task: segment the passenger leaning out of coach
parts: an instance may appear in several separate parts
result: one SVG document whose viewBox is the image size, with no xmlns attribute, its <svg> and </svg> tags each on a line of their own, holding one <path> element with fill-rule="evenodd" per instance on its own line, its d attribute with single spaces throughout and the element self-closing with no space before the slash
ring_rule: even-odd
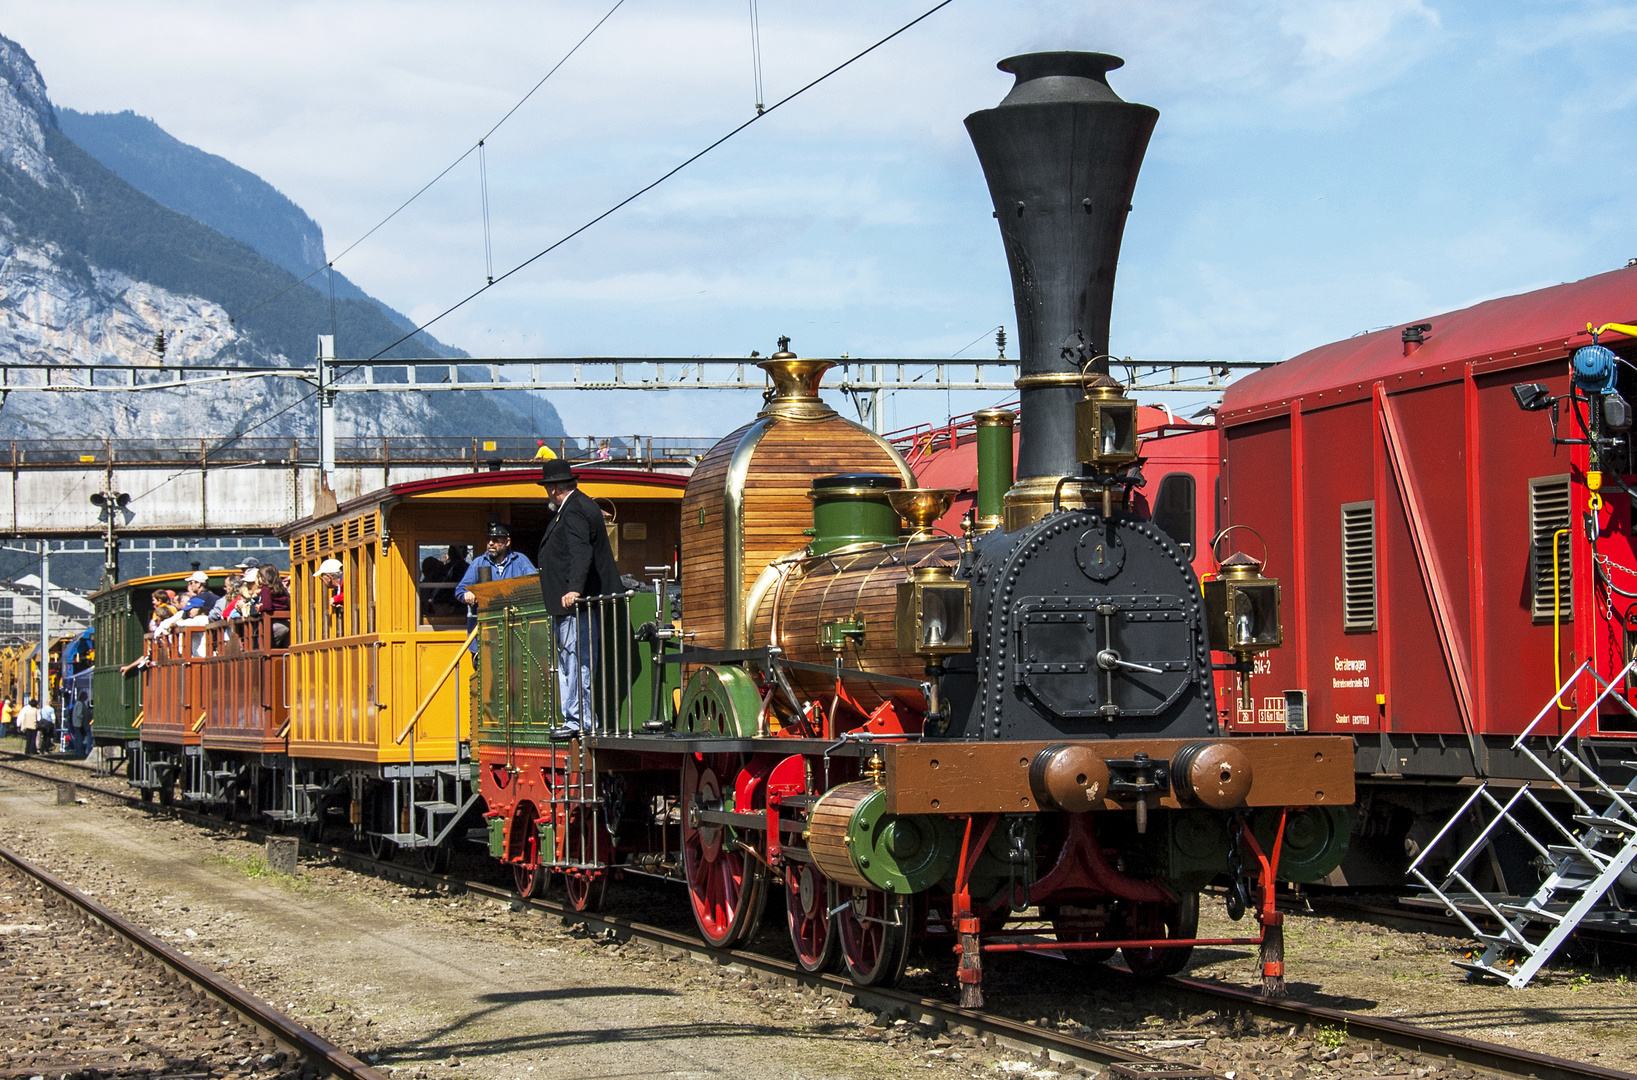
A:
<svg viewBox="0 0 1637 1080">
<path fill-rule="evenodd" d="M 333 634 L 345 634 L 345 586 L 344 569 L 342 563 L 337 558 L 327 558 L 321 562 L 314 575 L 319 581 L 327 596 L 326 612 L 333 621 Z"/>
<path fill-rule="evenodd" d="M 290 641 L 290 629 L 289 614 L 291 606 L 289 594 L 277 567 L 265 564 L 256 569 L 258 587 L 257 600 L 251 614 L 257 615 L 266 614 L 272 616 L 272 644 L 274 648 L 288 648 Z"/>
</svg>

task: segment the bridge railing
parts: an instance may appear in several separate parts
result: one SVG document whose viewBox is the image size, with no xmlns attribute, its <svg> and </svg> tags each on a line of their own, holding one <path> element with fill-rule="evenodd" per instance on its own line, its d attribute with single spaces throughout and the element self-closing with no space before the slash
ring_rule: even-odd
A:
<svg viewBox="0 0 1637 1080">
<path fill-rule="evenodd" d="M 707 437 L 618 436 L 500 437 L 492 438 L 440 437 L 336 438 L 338 466 L 463 465 L 476 469 L 526 465 L 535 460 L 542 444 L 556 455 L 573 463 L 600 462 L 634 466 L 692 465 L 716 441 Z M 33 439 L 0 442 L 0 468 L 8 461 L 12 470 L 88 466 L 219 466 L 229 464 L 259 464 L 316 468 L 320 457 L 316 442 L 286 439 L 195 440 L 185 439 Z"/>
</svg>

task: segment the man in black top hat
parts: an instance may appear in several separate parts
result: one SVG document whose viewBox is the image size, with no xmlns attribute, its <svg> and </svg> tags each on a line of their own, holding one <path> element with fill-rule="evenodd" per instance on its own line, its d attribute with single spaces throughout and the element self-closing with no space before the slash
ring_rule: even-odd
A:
<svg viewBox="0 0 1637 1080">
<path fill-rule="evenodd" d="M 576 478 L 568 464 L 560 459 L 545 463 L 540 481 L 556 514 L 548 526 L 538 554 L 539 574 L 545 605 L 556 620 L 559 692 L 565 724 L 551 732 L 554 739 L 575 738 L 587 718 L 591 681 L 589 645 L 597 637 L 599 626 L 582 604 L 577 611 L 575 603 L 583 597 L 601 596 L 621 591 L 621 581 L 600 507 L 577 488 Z"/>
<path fill-rule="evenodd" d="M 472 585 L 480 581 L 494 581 L 533 575 L 536 571 L 535 565 L 523 554 L 511 551 L 511 531 L 503 522 L 492 522 L 489 527 L 485 553 L 472 561 L 459 581 L 456 591 L 459 600 L 468 606 L 467 628 L 469 632 L 476 624 L 474 605 L 478 602 L 476 595 L 470 591 Z M 471 646 L 475 655 L 476 645 L 475 639 Z"/>
</svg>

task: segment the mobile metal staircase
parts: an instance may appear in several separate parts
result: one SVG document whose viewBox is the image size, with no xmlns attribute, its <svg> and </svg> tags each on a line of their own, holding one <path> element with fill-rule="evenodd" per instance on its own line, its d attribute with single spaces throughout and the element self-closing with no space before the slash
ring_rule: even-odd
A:
<svg viewBox="0 0 1637 1080">
<path fill-rule="evenodd" d="M 1625 878 L 1624 888 L 1637 889 L 1637 779 L 1618 790 L 1606 783 L 1570 745 L 1589 717 L 1595 715 L 1601 703 L 1637 669 L 1637 658 L 1607 682 L 1586 661 L 1572 674 L 1512 746 L 1540 769 L 1544 779 L 1572 802 L 1574 829 L 1564 824 L 1530 790 L 1540 780 L 1526 783 L 1502 803 L 1487 781 L 1480 785 L 1413 862 L 1407 873 L 1432 892 L 1486 949 L 1478 960 L 1454 962 L 1472 975 L 1499 978 L 1516 989 L 1525 986 L 1590 912 Z M 1468 867 L 1490 844 L 1504 823 L 1536 851 L 1549 871 L 1535 893 L 1521 902 L 1492 900 L 1468 879 Z M 1530 748 L 1527 741 L 1581 674 L 1588 671 L 1602 686 L 1602 691 L 1546 754 L 1564 765 L 1567 776 L 1560 774 Z M 1469 813 L 1488 810 L 1493 816 L 1436 885 L 1421 867 Z M 1557 843 L 1542 843 L 1517 816 L 1527 806 L 1556 833 Z M 1498 933 L 1484 932 L 1467 913 L 1483 910 L 1501 927 Z M 1510 950 L 1523 953 L 1522 962 L 1502 960 Z M 1529 931 L 1546 930 L 1539 943 L 1529 940 Z M 1630 709 L 1623 696 L 1614 698 Z"/>
</svg>

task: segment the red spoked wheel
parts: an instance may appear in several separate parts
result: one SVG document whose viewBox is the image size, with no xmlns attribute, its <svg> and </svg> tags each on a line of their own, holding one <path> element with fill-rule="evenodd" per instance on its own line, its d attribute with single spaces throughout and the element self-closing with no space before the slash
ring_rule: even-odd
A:
<svg viewBox="0 0 1637 1080">
<path fill-rule="evenodd" d="M 1109 917 L 1102 912 L 1063 905 L 1044 908 L 1041 914 L 1050 921 L 1057 941 L 1063 943 L 1093 942 L 1108 939 Z M 1062 954 L 1072 965 L 1083 967 L 1097 967 L 1112 958 L 1115 948 L 1064 949 Z"/>
<path fill-rule="evenodd" d="M 757 926 L 766 897 L 766 866 L 753 856 L 745 855 L 737 829 L 721 824 L 696 822 L 695 810 L 722 810 L 727 806 L 740 765 L 739 755 L 696 755 L 684 760 L 682 782 L 683 849 L 684 867 L 694 918 L 705 941 L 716 947 L 731 947 L 749 936 Z"/>
<path fill-rule="evenodd" d="M 526 804 L 519 812 L 511 828 L 524 830 L 518 848 L 518 858 L 511 863 L 514 879 L 514 888 L 521 899 L 529 899 L 539 894 L 546 879 L 546 872 L 542 864 L 539 833 L 536 812 L 532 804 Z"/>
<path fill-rule="evenodd" d="M 875 890 L 843 885 L 833 881 L 829 883 L 828 898 L 840 950 L 848 975 L 856 985 L 894 987 L 902 977 L 908 960 L 914 905 L 913 896 L 893 896 Z"/>
<path fill-rule="evenodd" d="M 570 906 L 577 912 L 594 912 L 601 909 L 605 901 L 608 872 L 604 870 L 571 869 L 564 872 L 566 898 Z"/>
<path fill-rule="evenodd" d="M 1199 900 L 1197 891 L 1182 894 L 1176 903 L 1132 903 L 1121 913 L 1116 933 L 1119 937 L 1134 940 L 1182 939 L 1198 937 Z M 1177 974 L 1186 968 L 1192 950 L 1191 946 L 1122 948 L 1122 954 L 1133 974 L 1144 977 L 1163 977 Z"/>
<path fill-rule="evenodd" d="M 799 964 L 806 971 L 815 973 L 829 970 L 834 964 L 838 949 L 838 936 L 835 931 L 835 923 L 829 916 L 829 879 L 809 864 L 792 862 L 785 873 L 785 893 L 789 934 Z"/>
<path fill-rule="evenodd" d="M 611 846 L 599 808 L 593 803 L 568 806 L 559 838 L 560 849 L 559 861 L 570 865 L 563 872 L 566 897 L 570 906 L 577 912 L 592 912 L 600 910 L 604 905 L 609 874 L 606 864 L 610 862 Z"/>
</svg>

